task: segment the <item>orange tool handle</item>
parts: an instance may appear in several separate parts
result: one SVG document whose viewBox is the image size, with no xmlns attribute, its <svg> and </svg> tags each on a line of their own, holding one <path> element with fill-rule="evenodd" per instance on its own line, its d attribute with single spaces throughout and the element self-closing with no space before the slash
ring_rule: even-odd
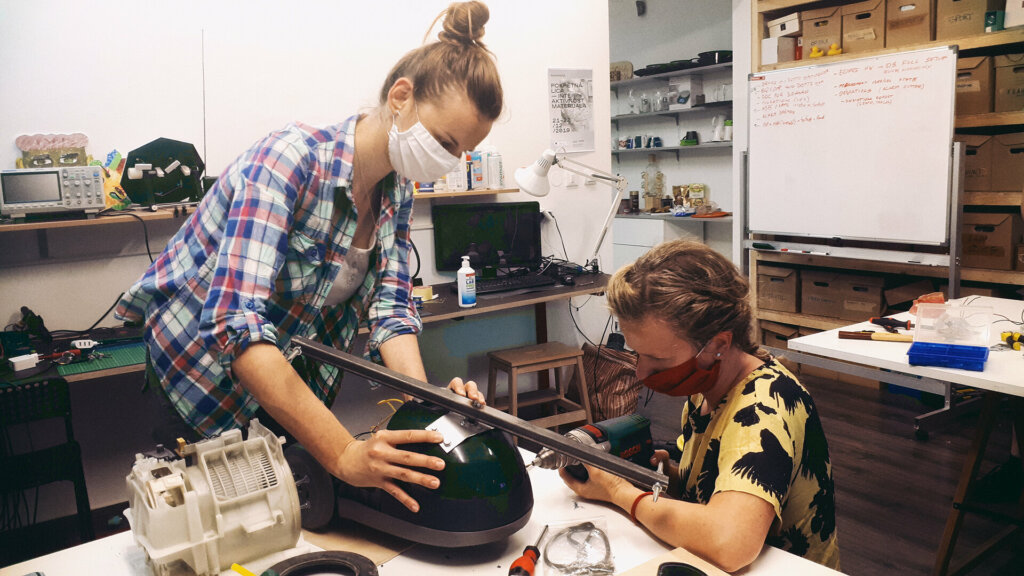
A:
<svg viewBox="0 0 1024 576">
<path fill-rule="evenodd" d="M 538 547 L 534 546 L 527 546 L 524 550 L 523 555 L 518 558 L 510 567 L 508 574 L 511 576 L 532 576 L 540 553 Z"/>
</svg>

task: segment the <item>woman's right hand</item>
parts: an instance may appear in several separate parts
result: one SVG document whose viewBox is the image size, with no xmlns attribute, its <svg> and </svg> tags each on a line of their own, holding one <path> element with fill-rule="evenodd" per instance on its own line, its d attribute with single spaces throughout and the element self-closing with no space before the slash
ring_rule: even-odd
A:
<svg viewBox="0 0 1024 576">
<path fill-rule="evenodd" d="M 425 468 L 439 471 L 445 467 L 444 461 L 439 458 L 399 449 L 399 445 L 415 443 L 441 443 L 444 437 L 440 432 L 423 430 L 383 430 L 375 433 L 371 439 L 365 441 L 355 440 L 349 443 L 342 453 L 332 473 L 340 479 L 354 486 L 381 488 L 413 512 L 419 512 L 419 504 L 397 484 L 396 480 L 423 486 L 430 489 L 436 489 L 440 483 L 436 476 L 416 471 L 412 468 Z"/>
<path fill-rule="evenodd" d="M 650 460 L 650 464 L 656 469 L 659 469 L 663 464 L 667 466 L 670 460 L 670 456 L 667 450 L 655 450 Z M 661 470 L 665 469 L 662 466 Z"/>
</svg>

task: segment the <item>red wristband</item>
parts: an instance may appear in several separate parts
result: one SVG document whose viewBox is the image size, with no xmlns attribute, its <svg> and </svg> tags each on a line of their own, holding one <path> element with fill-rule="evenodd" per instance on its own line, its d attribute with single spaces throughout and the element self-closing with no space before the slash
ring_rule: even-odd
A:
<svg viewBox="0 0 1024 576">
<path fill-rule="evenodd" d="M 642 499 L 647 496 L 653 495 L 653 492 L 649 491 L 648 492 L 644 492 L 638 495 L 634 501 L 631 507 L 630 514 L 631 519 L 634 523 L 638 523 L 636 516 L 636 511 L 639 504 Z"/>
</svg>

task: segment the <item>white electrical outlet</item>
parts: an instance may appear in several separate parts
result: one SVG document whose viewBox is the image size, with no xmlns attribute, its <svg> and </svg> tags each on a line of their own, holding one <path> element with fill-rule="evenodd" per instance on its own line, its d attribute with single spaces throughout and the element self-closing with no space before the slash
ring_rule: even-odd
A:
<svg viewBox="0 0 1024 576">
<path fill-rule="evenodd" d="M 578 182 L 577 175 L 569 172 L 567 172 L 566 175 L 567 178 L 566 183 L 566 187 L 578 187 Z"/>
</svg>

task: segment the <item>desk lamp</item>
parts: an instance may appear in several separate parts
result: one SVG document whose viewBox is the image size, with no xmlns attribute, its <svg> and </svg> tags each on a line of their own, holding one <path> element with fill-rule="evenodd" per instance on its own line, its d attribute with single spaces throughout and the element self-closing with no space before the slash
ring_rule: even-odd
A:
<svg viewBox="0 0 1024 576">
<path fill-rule="evenodd" d="M 514 174 L 514 179 L 521 190 L 533 196 L 544 197 L 550 192 L 548 174 L 552 165 L 556 165 L 570 172 L 615 188 L 616 194 L 592 253 L 584 267 L 593 272 L 599 272 L 597 260 L 598 253 L 620 203 L 622 195 L 627 185 L 627 181 L 624 177 L 600 170 L 577 161 L 564 154 L 557 154 L 548 148 L 533 165 L 517 169 Z"/>
</svg>

